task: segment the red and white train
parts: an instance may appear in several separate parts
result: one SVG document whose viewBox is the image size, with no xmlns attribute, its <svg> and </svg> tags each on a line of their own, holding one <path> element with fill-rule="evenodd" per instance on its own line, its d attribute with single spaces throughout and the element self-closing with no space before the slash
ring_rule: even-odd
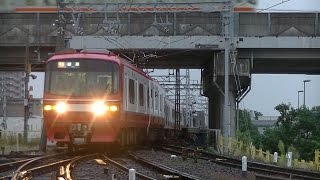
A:
<svg viewBox="0 0 320 180">
<path fill-rule="evenodd" d="M 118 142 L 122 145 L 134 144 L 147 136 L 156 136 L 165 129 L 170 130 L 174 128 L 174 121 L 175 115 L 174 104 L 166 98 L 164 89 L 156 82 L 142 71 L 124 59 L 108 51 L 104 51 L 84 50 L 80 52 L 70 50 L 63 52 L 57 53 L 50 58 L 47 63 L 45 81 L 45 87 L 43 101 L 44 107 L 44 121 L 48 140 L 57 142 L 59 145 L 68 144 L 69 150 L 73 150 L 81 145 L 113 143 Z"/>
</svg>

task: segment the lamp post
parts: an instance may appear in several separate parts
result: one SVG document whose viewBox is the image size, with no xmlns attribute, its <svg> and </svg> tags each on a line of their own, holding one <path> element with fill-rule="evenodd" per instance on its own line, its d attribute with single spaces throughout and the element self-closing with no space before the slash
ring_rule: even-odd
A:
<svg viewBox="0 0 320 180">
<path fill-rule="evenodd" d="M 304 101 L 303 105 L 305 108 L 305 84 L 306 82 L 310 82 L 312 80 L 305 80 L 303 81 L 304 85 L 304 91 L 303 89 L 304 95 Z"/>
<path fill-rule="evenodd" d="M 298 110 L 300 108 L 299 103 L 299 101 L 300 93 L 305 91 L 299 90 L 298 93 Z"/>
</svg>

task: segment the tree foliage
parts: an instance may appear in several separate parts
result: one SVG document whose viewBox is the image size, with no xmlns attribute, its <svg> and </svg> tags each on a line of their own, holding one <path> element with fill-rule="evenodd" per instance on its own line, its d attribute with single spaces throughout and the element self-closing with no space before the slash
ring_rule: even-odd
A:
<svg viewBox="0 0 320 180">
<path fill-rule="evenodd" d="M 280 113 L 277 123 L 276 127 L 272 129 L 267 129 L 264 133 L 262 139 L 263 148 L 272 151 L 283 151 L 283 149 L 278 149 L 280 148 L 275 145 L 282 141 L 285 152 L 294 151 L 295 158 L 299 158 L 307 160 L 313 160 L 314 154 L 315 149 L 320 149 L 320 107 L 315 107 L 311 109 L 304 107 L 299 109 L 295 109 L 290 105 L 282 103 L 274 108 Z"/>
<path fill-rule="evenodd" d="M 250 112 L 246 110 L 241 110 L 240 108 L 239 113 L 239 128 L 237 134 L 238 139 L 242 141 L 247 144 L 252 142 L 256 147 L 259 147 L 260 145 L 260 135 L 258 131 L 257 127 L 252 124 L 251 119 Z"/>
<path fill-rule="evenodd" d="M 293 152 L 294 158 L 299 158 L 310 161 L 314 159 L 314 152 L 316 149 L 320 149 L 320 106 L 314 107 L 310 109 L 304 107 L 297 109 L 293 108 L 290 104 L 281 103 L 274 108 L 280 113 L 275 128 L 268 128 L 265 130 L 263 135 L 259 135 L 257 128 L 252 124 L 251 119 L 250 112 L 246 110 L 239 110 L 239 130 L 237 133 L 238 139 L 246 143 L 253 143 L 257 147 L 261 147 L 265 150 L 269 150 L 271 152 L 277 152 L 284 155 L 287 151 Z M 256 111 L 254 112 L 255 118 L 263 114 Z"/>
<path fill-rule="evenodd" d="M 256 120 L 258 120 L 259 117 L 264 115 L 262 113 L 258 111 L 254 111 L 255 119 Z"/>
</svg>

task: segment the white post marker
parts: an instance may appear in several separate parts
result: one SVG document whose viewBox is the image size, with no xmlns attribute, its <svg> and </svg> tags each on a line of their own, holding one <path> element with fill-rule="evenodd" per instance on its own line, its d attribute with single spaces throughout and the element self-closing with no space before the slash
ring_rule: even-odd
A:
<svg viewBox="0 0 320 180">
<path fill-rule="evenodd" d="M 287 167 L 291 167 L 292 165 L 292 152 L 288 152 L 287 157 Z"/>
<path fill-rule="evenodd" d="M 247 158 L 248 157 L 244 156 L 242 158 L 242 177 L 246 177 L 247 175 Z"/>
<path fill-rule="evenodd" d="M 129 180 L 135 180 L 136 172 L 136 170 L 132 168 L 130 169 L 129 170 Z"/>
<path fill-rule="evenodd" d="M 19 133 L 17 133 L 16 136 L 16 151 L 19 152 L 20 151 L 19 144 Z"/>
<path fill-rule="evenodd" d="M 275 163 L 277 163 L 278 155 L 278 153 L 276 152 L 274 152 L 274 156 L 273 161 Z"/>
</svg>

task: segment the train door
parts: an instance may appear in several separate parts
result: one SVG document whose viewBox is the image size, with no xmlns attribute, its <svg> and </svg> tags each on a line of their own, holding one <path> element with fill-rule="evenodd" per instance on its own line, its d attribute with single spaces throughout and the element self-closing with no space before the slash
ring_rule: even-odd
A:
<svg viewBox="0 0 320 180">
<path fill-rule="evenodd" d="M 123 100 L 124 104 L 123 105 L 125 113 L 125 119 L 127 122 L 127 117 L 128 105 L 129 101 L 128 103 L 128 75 L 129 74 L 125 73 L 124 80 L 124 84 L 123 97 L 124 95 Z"/>
<path fill-rule="evenodd" d="M 149 131 L 149 130 L 152 118 L 152 108 L 151 110 L 152 105 L 151 90 L 152 86 L 151 88 L 151 82 L 149 79 L 148 83 L 147 96 L 147 102 L 148 100 L 147 105 L 148 120 L 147 133 L 148 135 Z"/>
</svg>

